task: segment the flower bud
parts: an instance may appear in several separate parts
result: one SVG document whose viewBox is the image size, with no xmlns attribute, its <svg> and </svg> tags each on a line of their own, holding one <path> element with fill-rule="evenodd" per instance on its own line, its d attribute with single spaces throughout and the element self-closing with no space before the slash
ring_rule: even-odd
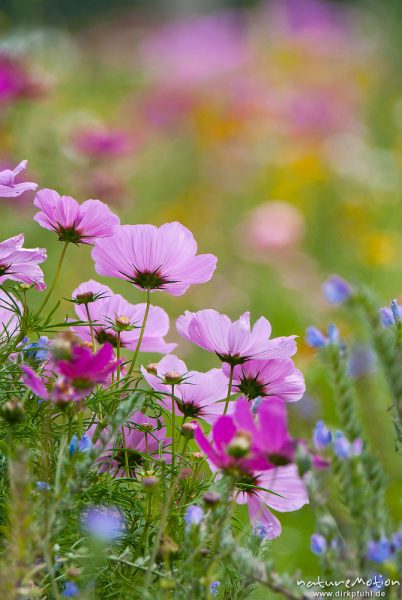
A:
<svg viewBox="0 0 402 600">
<path fill-rule="evenodd" d="M 93 292 L 89 291 L 88 292 L 84 292 L 76 295 L 75 299 L 74 299 L 76 304 L 88 304 L 95 301 L 95 295 Z"/>
<path fill-rule="evenodd" d="M 52 342 L 51 346 L 55 360 L 69 360 L 71 357 L 73 345 L 77 343 L 78 339 L 75 335 L 69 332 L 65 332 L 55 338 Z"/>
<path fill-rule="evenodd" d="M 209 506 L 214 506 L 219 503 L 221 499 L 221 495 L 217 492 L 212 491 L 208 491 L 203 495 L 203 499 L 205 503 Z"/>
<path fill-rule="evenodd" d="M 147 372 L 153 375 L 157 375 L 157 371 L 158 365 L 157 363 L 149 363 L 146 368 Z"/>
<path fill-rule="evenodd" d="M 1 415 L 5 421 L 6 421 L 10 424 L 16 424 L 22 421 L 24 417 L 24 408 L 22 402 L 16 398 L 15 398 L 5 403 L 1 409 Z"/>
<path fill-rule="evenodd" d="M 126 330 L 131 327 L 131 323 L 129 318 L 126 316 L 120 316 L 115 318 L 115 323 L 118 329 L 122 330 Z"/>
<path fill-rule="evenodd" d="M 197 427 L 197 423 L 195 422 L 188 422 L 183 424 L 181 428 L 181 432 L 183 436 L 191 440 L 194 436 L 194 432 Z"/>
<path fill-rule="evenodd" d="M 157 477 L 150 475 L 146 476 L 144 476 L 142 482 L 143 486 L 148 490 L 150 490 L 154 488 L 159 484 L 159 480 Z"/>
<path fill-rule="evenodd" d="M 251 437 L 249 433 L 242 431 L 238 431 L 228 446 L 228 454 L 233 457 L 238 458 L 243 457 L 247 455 L 250 449 L 251 443 Z"/>
<path fill-rule="evenodd" d="M 200 461 L 204 459 L 204 454 L 196 451 L 197 452 L 193 452 L 191 455 L 194 461 Z"/>
<path fill-rule="evenodd" d="M 180 383 L 180 382 L 182 378 L 180 374 L 176 371 L 171 371 L 166 373 L 165 374 L 165 381 L 167 384 L 171 384 L 171 385 Z"/>
</svg>

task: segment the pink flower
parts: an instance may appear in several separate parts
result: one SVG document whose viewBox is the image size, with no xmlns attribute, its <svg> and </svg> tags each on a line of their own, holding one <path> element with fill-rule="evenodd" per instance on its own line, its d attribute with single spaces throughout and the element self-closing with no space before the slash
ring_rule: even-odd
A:
<svg viewBox="0 0 402 600">
<path fill-rule="evenodd" d="M 120 330 L 120 347 L 135 350 L 138 341 L 146 307 L 144 303 L 135 305 L 131 304 L 119 294 L 114 294 L 110 288 L 93 280 L 81 284 L 73 293 L 73 298 L 79 301 L 83 300 L 83 304 L 75 304 L 75 310 L 79 320 L 88 321 L 88 318 L 84 303 L 86 298 L 93 299 L 87 304 L 96 340 L 100 344 L 108 342 L 115 346 L 117 345 L 117 330 Z M 145 328 L 141 348 L 142 352 L 151 352 L 166 353 L 170 352 L 177 346 L 173 343 L 166 343 L 163 338 L 169 332 L 169 318 L 167 314 L 162 308 L 151 306 Z M 70 328 L 86 342 L 91 342 L 90 326 L 74 326 Z"/>
<path fill-rule="evenodd" d="M 92 244 L 99 238 L 107 237 L 114 234 L 119 223 L 119 218 L 111 212 L 107 205 L 98 200 L 87 200 L 80 205 L 75 199 L 69 196 L 60 196 L 56 191 L 49 189 L 44 189 L 39 191 L 34 200 L 34 205 L 41 210 L 33 217 L 41 226 L 57 233 L 60 241 L 88 244 Z"/>
<path fill-rule="evenodd" d="M 24 240 L 24 234 L 19 234 L 0 243 L 0 284 L 9 279 L 27 284 L 33 284 L 35 288 L 41 291 L 46 288 L 43 273 L 38 265 L 46 260 L 47 257 L 46 250 L 42 248 L 28 249 L 22 247 Z"/>
<path fill-rule="evenodd" d="M 268 320 L 263 317 L 259 318 L 251 329 L 250 322 L 250 313 L 246 312 L 236 321 L 232 322 L 227 316 L 211 309 L 207 309 L 192 313 L 188 311 L 177 319 L 176 323 L 179 334 L 187 340 L 211 352 L 215 352 L 221 361 L 226 362 L 232 365 L 241 364 L 252 359 L 287 359 L 296 352 L 296 344 L 293 336 L 269 339 L 271 332 L 271 326 Z"/>
<path fill-rule="evenodd" d="M 152 418 L 140 412 L 136 412 L 131 415 L 128 425 L 123 427 L 124 439 L 117 441 L 112 439 L 108 442 L 106 447 L 107 451 L 99 460 L 101 471 L 110 473 L 113 477 L 123 477 L 128 476 L 125 467 L 125 457 L 124 448 L 127 448 L 127 454 L 130 476 L 135 475 L 135 472 L 145 464 L 144 458 L 150 457 L 154 460 L 170 462 L 170 453 L 166 453 L 166 447 L 170 445 L 171 441 L 166 435 L 166 429 L 161 419 Z M 92 438 L 97 425 L 93 425 L 87 433 Z M 102 438 L 107 434 L 107 430 L 101 433 Z"/>
<path fill-rule="evenodd" d="M 79 133 L 75 138 L 75 144 L 79 151 L 95 158 L 110 157 L 120 156 L 127 153 L 130 149 L 131 144 L 128 137 L 124 132 L 118 131 L 106 131 L 108 130 L 98 129 L 86 130 Z"/>
<path fill-rule="evenodd" d="M 302 213 L 295 207 L 287 202 L 279 201 L 269 201 L 259 205 L 250 212 L 246 225 L 246 236 L 249 245 L 259 251 L 272 251 L 272 252 L 284 250 L 294 247 L 301 239 L 304 233 L 304 218 Z"/>
<path fill-rule="evenodd" d="M 168 380 L 175 374 L 179 376 L 180 382 L 174 385 L 174 394 L 176 401 L 176 412 L 190 418 L 201 418 L 212 424 L 217 418 L 223 414 L 224 404 L 220 401 L 226 398 L 228 390 L 228 381 L 220 369 L 211 369 L 205 373 L 194 371 L 188 371 L 185 363 L 173 355 L 167 355 L 155 366 L 156 374 L 154 374 L 143 367 L 141 368 L 144 378 L 153 389 L 167 395 L 161 399 L 161 404 L 170 411 L 171 404 L 172 384 Z"/>
<path fill-rule="evenodd" d="M 236 391 L 240 392 L 249 399 L 253 399 L 262 396 L 276 396 L 291 403 L 301 399 L 305 391 L 305 384 L 303 375 L 295 366 L 291 359 L 286 360 L 270 359 L 268 360 L 251 360 L 241 365 L 235 366 L 233 374 L 233 381 Z M 230 368 L 228 364 L 223 364 L 223 371 L 228 377 L 230 374 Z"/>
<path fill-rule="evenodd" d="M 0 197 L 9 198 L 17 197 L 29 190 L 36 190 L 38 184 L 31 182 L 15 183 L 15 177 L 27 167 L 27 161 L 25 160 L 17 165 L 13 170 L 7 169 L 0 172 Z"/>
<path fill-rule="evenodd" d="M 95 355 L 88 347 L 73 345 L 70 360 L 56 360 L 54 364 L 54 373 L 56 380 L 49 381 L 50 387 L 49 392 L 44 382 L 34 371 L 25 365 L 21 367 L 25 375 L 24 382 L 34 393 L 43 399 L 51 400 L 55 402 L 62 403 L 70 401 L 81 400 L 87 396 L 97 384 L 102 384 L 106 382 L 110 374 L 116 370 L 121 361 L 115 360 L 112 345 L 104 344 Z"/>
<path fill-rule="evenodd" d="M 125 279 L 140 289 L 151 290 L 161 290 L 175 296 L 183 295 L 192 284 L 205 283 L 211 279 L 216 266 L 216 257 L 210 254 L 196 255 L 197 245 L 191 232 L 178 222 L 166 223 L 158 228 L 152 225 L 127 225 L 121 226 L 116 234 L 107 239 L 98 241 L 92 251 L 96 271 L 101 275 Z"/>
<path fill-rule="evenodd" d="M 8 338 L 12 337 L 19 332 L 19 323 L 18 312 L 22 315 L 22 304 L 12 295 L 0 290 L 0 339 Z"/>
<path fill-rule="evenodd" d="M 238 407 L 240 401 L 236 402 L 235 417 L 227 416 L 220 417 L 213 426 L 211 443 L 205 436 L 199 426 L 195 432 L 195 439 L 201 449 L 207 456 L 212 468 L 218 468 L 235 479 L 235 500 L 241 504 L 247 503 L 251 520 L 258 534 L 271 540 L 281 534 L 281 526 L 279 520 L 272 514 L 268 507 L 280 512 L 296 511 L 309 501 L 305 486 L 298 473 L 296 465 L 292 464 L 275 468 L 267 459 L 265 446 L 261 451 L 260 446 L 262 431 L 253 425 L 248 403 L 243 398 L 243 406 L 248 412 L 243 415 Z M 282 429 L 272 443 L 272 448 L 281 448 L 286 436 L 287 430 Z M 275 436 L 274 428 L 268 430 Z M 257 441 L 253 439 L 253 434 L 257 435 Z"/>
</svg>

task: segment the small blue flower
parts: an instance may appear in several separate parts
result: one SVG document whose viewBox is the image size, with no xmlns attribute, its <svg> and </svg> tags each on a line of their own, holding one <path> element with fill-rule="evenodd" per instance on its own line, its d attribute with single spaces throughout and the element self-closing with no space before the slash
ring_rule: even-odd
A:
<svg viewBox="0 0 402 600">
<path fill-rule="evenodd" d="M 36 484 L 37 489 L 42 490 L 43 490 L 47 491 L 51 489 L 51 486 L 46 482 L 41 481 L 37 481 Z"/>
<path fill-rule="evenodd" d="M 218 594 L 220 585 L 221 585 L 219 581 L 215 581 L 211 583 L 209 587 L 210 593 L 214 596 Z"/>
<path fill-rule="evenodd" d="M 338 345 L 340 340 L 340 336 L 339 331 L 336 325 L 331 323 L 328 327 L 328 336 L 329 344 L 334 345 Z"/>
<path fill-rule="evenodd" d="M 394 325 L 402 320 L 402 306 L 398 304 L 396 300 L 392 300 L 389 307 L 385 307 L 381 308 L 379 312 L 380 316 L 380 320 L 381 324 L 385 327 L 390 327 Z"/>
<path fill-rule="evenodd" d="M 375 590 L 373 591 L 378 591 L 382 589 L 384 586 L 384 579 L 382 575 L 377 573 L 372 573 L 368 579 L 366 584 L 369 588 Z"/>
<path fill-rule="evenodd" d="M 70 443 L 69 451 L 70 457 L 78 453 L 83 453 L 88 451 L 92 446 L 91 440 L 87 434 L 84 434 L 80 440 L 74 433 Z"/>
<path fill-rule="evenodd" d="M 41 336 L 37 342 L 29 343 L 29 338 L 26 338 L 26 342 L 28 342 L 24 347 L 24 352 L 27 358 L 40 362 L 44 362 L 48 358 L 49 352 L 48 345 L 48 341 L 49 341 L 47 336 Z"/>
<path fill-rule="evenodd" d="M 351 296 L 352 290 L 348 282 L 343 279 L 337 275 L 333 275 L 325 282 L 322 287 L 324 295 L 327 301 L 332 304 L 340 304 L 348 300 Z"/>
<path fill-rule="evenodd" d="M 98 506 L 94 506 L 84 511 L 81 515 L 80 520 L 82 528 L 89 534 L 103 542 L 111 542 L 116 540 L 123 536 L 126 528 L 124 517 L 120 511 L 120 510 L 114 507 Z"/>
<path fill-rule="evenodd" d="M 317 555 L 321 555 L 326 552 L 327 546 L 327 542 L 324 536 L 318 533 L 316 533 L 311 536 L 310 543 L 310 547 L 312 552 Z"/>
<path fill-rule="evenodd" d="M 392 553 L 392 546 L 390 542 L 387 538 L 383 538 L 378 541 L 373 541 L 369 542 L 367 549 L 367 559 L 373 562 L 382 563 L 386 561 L 391 557 Z"/>
<path fill-rule="evenodd" d="M 363 345 L 357 345 L 352 350 L 349 358 L 348 367 L 348 374 L 352 377 L 356 379 L 373 373 L 375 369 L 376 361 L 375 353 L 373 351 L 369 346 Z"/>
<path fill-rule="evenodd" d="M 253 531 L 254 535 L 255 535 L 261 539 L 265 539 L 268 538 L 268 533 L 269 533 L 268 529 L 262 522 L 258 522 L 255 526 Z"/>
<path fill-rule="evenodd" d="M 317 449 L 321 450 L 327 447 L 331 443 L 332 439 L 332 434 L 325 424 L 322 420 L 316 422 L 316 424 L 313 433 L 313 440 L 314 444 Z"/>
<path fill-rule="evenodd" d="M 62 593 L 62 596 L 68 598 L 74 597 L 78 596 L 80 592 L 78 587 L 75 583 L 71 581 L 67 581 L 64 586 Z"/>
<path fill-rule="evenodd" d="M 313 348 L 321 348 L 327 345 L 328 341 L 326 337 L 318 328 L 312 326 L 307 328 L 306 335 L 306 341 L 309 346 Z"/>
<path fill-rule="evenodd" d="M 337 457 L 343 459 L 348 459 L 351 455 L 351 445 L 350 443 L 341 431 L 336 431 L 333 443 L 333 449 Z"/>
<path fill-rule="evenodd" d="M 199 506 L 195 505 L 192 505 L 187 508 L 184 518 L 186 525 L 186 529 L 189 530 L 193 526 L 198 526 L 201 522 L 203 520 L 204 514 L 203 510 Z"/>
</svg>

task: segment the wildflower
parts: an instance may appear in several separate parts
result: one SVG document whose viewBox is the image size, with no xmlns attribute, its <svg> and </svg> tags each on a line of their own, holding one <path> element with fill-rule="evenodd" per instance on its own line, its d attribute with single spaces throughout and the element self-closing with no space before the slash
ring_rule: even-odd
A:
<svg viewBox="0 0 402 600">
<path fill-rule="evenodd" d="M 328 302 L 332 304 L 340 304 L 346 301 L 350 298 L 352 294 L 352 290 L 348 282 L 343 279 L 337 275 L 332 275 L 323 285 L 323 289 L 324 295 Z"/>
<path fill-rule="evenodd" d="M 202 521 L 204 517 L 204 512 L 199 506 L 195 505 L 190 505 L 187 509 L 184 518 L 186 525 L 186 529 L 190 531 L 193 526 L 198 526 Z"/>
<path fill-rule="evenodd" d="M 218 594 L 220 585 L 221 585 L 219 581 L 215 581 L 210 584 L 209 589 L 210 593 L 214 596 Z"/>
<path fill-rule="evenodd" d="M 17 197 L 29 190 L 37 190 L 37 184 L 32 182 L 15 183 L 15 179 L 27 166 L 28 162 L 24 160 L 17 165 L 13 170 L 7 169 L 0 172 L 0 197 L 5 198 L 10 198 Z"/>
<path fill-rule="evenodd" d="M 341 431 L 336 431 L 333 443 L 333 448 L 335 453 L 338 458 L 347 459 L 353 456 L 360 456 L 362 449 L 362 439 L 357 438 L 351 443 L 344 435 Z"/>
<path fill-rule="evenodd" d="M 71 581 L 67 581 L 64 585 L 62 593 L 62 596 L 66 598 L 70 598 L 74 597 L 79 596 L 80 592 L 80 591 L 78 587 L 75 583 Z"/>
<path fill-rule="evenodd" d="M 373 562 L 380 563 L 386 562 L 390 558 L 392 554 L 392 546 L 390 542 L 387 538 L 383 538 L 377 541 L 369 541 L 367 549 L 367 559 Z"/>
<path fill-rule="evenodd" d="M 88 322 L 88 312 L 95 339 L 100 344 L 107 342 L 116 347 L 119 333 L 120 347 L 135 350 L 137 346 L 146 309 L 146 303 L 132 305 L 119 294 L 114 294 L 110 288 L 93 280 L 89 280 L 78 287 L 72 294 L 74 300 L 78 299 L 79 303 L 75 303 L 75 311 L 79 320 Z M 140 349 L 144 352 L 153 352 L 166 353 L 172 351 L 177 344 L 165 342 L 164 337 L 169 332 L 169 318 L 167 314 L 162 308 L 150 306 Z M 71 330 L 77 334 L 84 342 L 92 342 L 91 329 L 90 324 L 72 326 Z M 92 299 L 89 306 L 84 303 L 84 297 Z"/>
<path fill-rule="evenodd" d="M 315 348 L 321 348 L 328 345 L 338 345 L 340 340 L 339 331 L 333 323 L 328 326 L 328 336 L 325 336 L 320 330 L 315 327 L 311 327 L 307 328 L 306 335 L 306 341 L 309 346 Z"/>
<path fill-rule="evenodd" d="M 99 506 L 93 506 L 83 512 L 80 517 L 80 522 L 84 531 L 100 541 L 107 543 L 115 541 L 123 536 L 126 528 L 124 516 L 119 509 L 115 507 Z"/>
<path fill-rule="evenodd" d="M 46 482 L 41 481 L 37 481 L 36 484 L 37 489 L 44 491 L 49 491 L 51 488 L 51 486 Z"/>
<path fill-rule="evenodd" d="M 272 539 L 278 536 L 282 530 L 279 520 L 270 512 L 269 507 L 280 512 L 286 512 L 296 510 L 308 502 L 308 496 L 303 482 L 298 475 L 297 468 L 294 464 L 272 468 L 266 457 L 256 446 L 253 438 L 249 438 L 248 448 L 244 444 L 242 452 L 233 452 L 233 448 L 242 438 L 246 439 L 244 430 L 240 428 L 232 417 L 227 415 L 219 418 L 213 426 L 211 442 L 206 438 L 199 426 L 195 432 L 195 439 L 200 448 L 207 456 L 212 468 L 217 468 L 234 478 L 236 501 L 241 504 L 247 503 L 251 520 L 254 526 L 261 522 L 266 528 L 268 538 Z M 244 400 L 246 409 L 250 407 L 248 403 Z"/>
<path fill-rule="evenodd" d="M 315 446 L 318 450 L 322 450 L 329 446 L 332 440 L 332 434 L 323 421 L 319 420 L 321 421 L 317 421 L 313 434 L 313 441 Z"/>
<path fill-rule="evenodd" d="M 228 390 L 228 380 L 220 369 L 212 369 L 204 373 L 193 371 L 188 371 L 185 363 L 173 355 L 166 355 L 156 366 L 156 374 L 151 373 L 142 366 L 143 376 L 153 389 L 166 395 L 159 400 L 165 408 L 170 408 L 172 389 L 172 382 L 169 378 L 169 374 L 176 372 L 178 377 L 174 389 L 174 393 L 176 405 L 176 412 L 190 418 L 201 418 L 212 424 L 224 412 L 224 403 L 218 402 L 227 396 Z"/>
<path fill-rule="evenodd" d="M 402 320 L 402 306 L 398 304 L 396 300 L 392 300 L 390 307 L 384 307 L 380 309 L 380 321 L 383 326 L 387 328 L 392 326 L 396 324 Z"/>
<path fill-rule="evenodd" d="M 127 225 L 121 226 L 115 235 L 105 240 L 99 240 L 93 250 L 92 255 L 97 273 L 105 276 L 121 278 L 141 289 L 151 291 L 160 290 L 172 295 L 177 296 L 184 294 L 190 285 L 208 282 L 212 277 L 217 261 L 216 257 L 210 254 L 196 255 L 197 245 L 191 232 L 178 222 L 164 224 L 158 228 L 152 225 Z"/>
<path fill-rule="evenodd" d="M 80 439 L 74 434 L 72 438 L 70 443 L 69 452 L 70 456 L 73 456 L 78 453 L 84 453 L 91 449 L 92 443 L 90 437 L 85 433 Z"/>
<path fill-rule="evenodd" d="M 176 323 L 179 334 L 187 340 L 211 352 L 215 352 L 221 361 L 234 365 L 242 364 L 248 360 L 257 359 L 288 358 L 296 352 L 296 344 L 293 336 L 269 339 L 271 332 L 271 326 L 268 320 L 261 316 L 251 329 L 250 322 L 250 313 L 244 313 L 238 320 L 233 322 L 225 315 L 209 308 L 195 313 L 187 312 L 178 318 Z"/>
<path fill-rule="evenodd" d="M 11 280 L 34 285 L 37 290 L 42 291 L 45 287 L 43 272 L 38 265 L 46 260 L 47 256 L 45 249 L 41 248 L 27 249 L 22 247 L 24 242 L 24 234 L 19 234 L 0 243 L 0 284 L 7 280 Z"/>
<path fill-rule="evenodd" d="M 326 538 L 322 535 L 318 533 L 314 533 L 311 537 L 310 547 L 312 552 L 317 555 L 321 555 L 324 554 L 327 548 L 327 543 Z"/>
<path fill-rule="evenodd" d="M 305 384 L 303 375 L 295 366 L 292 360 L 279 360 L 271 359 L 269 360 L 251 360 L 241 365 L 235 366 L 233 373 L 233 382 L 235 389 L 241 393 L 249 399 L 254 399 L 258 397 L 276 396 L 290 402 L 298 401 L 303 395 L 305 391 Z M 223 372 L 229 377 L 229 365 L 223 364 Z"/>
<path fill-rule="evenodd" d="M 49 338 L 46 336 L 40 336 L 37 342 L 29 342 L 24 345 L 23 350 L 25 357 L 36 362 L 41 363 L 47 360 L 49 353 Z"/>
<path fill-rule="evenodd" d="M 93 244 L 97 239 L 110 236 L 115 233 L 116 229 L 120 222 L 118 217 L 112 213 L 107 205 L 98 200 L 87 200 L 80 205 L 75 199 L 69 196 L 61 196 L 55 191 L 48 188 L 38 191 L 33 204 L 40 210 L 33 218 L 43 227 L 57 233 L 60 241 L 69 242 L 77 244 Z"/>
<path fill-rule="evenodd" d="M 296 246 L 303 236 L 305 227 L 304 222 L 304 217 L 301 211 L 291 204 L 283 201 L 269 201 L 260 204 L 252 210 L 248 217 L 246 228 L 246 233 L 248 245 L 258 251 L 263 252 L 287 250 Z"/>
<path fill-rule="evenodd" d="M 106 450 L 104 455 L 99 459 L 100 469 L 103 472 L 107 472 L 114 477 L 122 477 L 134 474 L 136 470 L 145 464 L 147 457 L 152 457 L 153 461 L 158 460 L 164 460 L 169 463 L 171 458 L 166 450 L 171 441 L 166 435 L 166 429 L 162 420 L 153 418 L 139 411 L 132 414 L 127 425 L 123 427 L 123 436 L 121 441 L 115 440 L 109 440 L 106 445 Z M 93 426 L 87 432 L 91 440 L 97 426 Z"/>
</svg>

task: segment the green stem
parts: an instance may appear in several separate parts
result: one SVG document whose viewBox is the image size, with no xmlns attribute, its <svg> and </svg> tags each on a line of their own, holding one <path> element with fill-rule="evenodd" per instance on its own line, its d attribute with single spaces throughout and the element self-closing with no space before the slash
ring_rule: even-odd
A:
<svg viewBox="0 0 402 600">
<path fill-rule="evenodd" d="M 60 274 L 64 259 L 69 242 L 67 240 L 64 244 L 62 251 L 53 281 L 45 298 L 38 311 L 38 314 L 42 313 L 44 308 L 48 302 L 54 290 Z"/>
<path fill-rule="evenodd" d="M 175 403 L 174 388 L 175 388 L 174 384 L 172 384 L 171 389 L 171 408 L 172 418 L 171 422 L 172 426 L 172 442 L 171 446 L 172 452 L 172 471 L 174 474 L 175 462 L 175 441 L 176 425 L 176 421 L 175 416 L 176 418 L 175 409 Z"/>
<path fill-rule="evenodd" d="M 85 307 L 85 309 L 87 317 L 91 335 L 91 338 L 93 350 L 94 353 L 96 350 L 96 346 L 94 330 L 93 325 L 90 314 L 88 305 L 86 302 Z"/>
<path fill-rule="evenodd" d="M 149 312 L 150 306 L 150 291 L 148 288 L 147 293 L 146 308 L 143 321 L 141 328 L 140 334 L 134 354 L 127 376 L 129 377 L 131 375 L 135 365 L 144 335 L 145 331 L 146 324 Z"/>
<path fill-rule="evenodd" d="M 233 379 L 234 369 L 234 365 L 230 365 L 230 374 L 229 378 L 228 391 L 225 403 L 225 407 L 224 410 L 223 415 L 226 415 L 228 408 L 232 390 Z"/>
</svg>

